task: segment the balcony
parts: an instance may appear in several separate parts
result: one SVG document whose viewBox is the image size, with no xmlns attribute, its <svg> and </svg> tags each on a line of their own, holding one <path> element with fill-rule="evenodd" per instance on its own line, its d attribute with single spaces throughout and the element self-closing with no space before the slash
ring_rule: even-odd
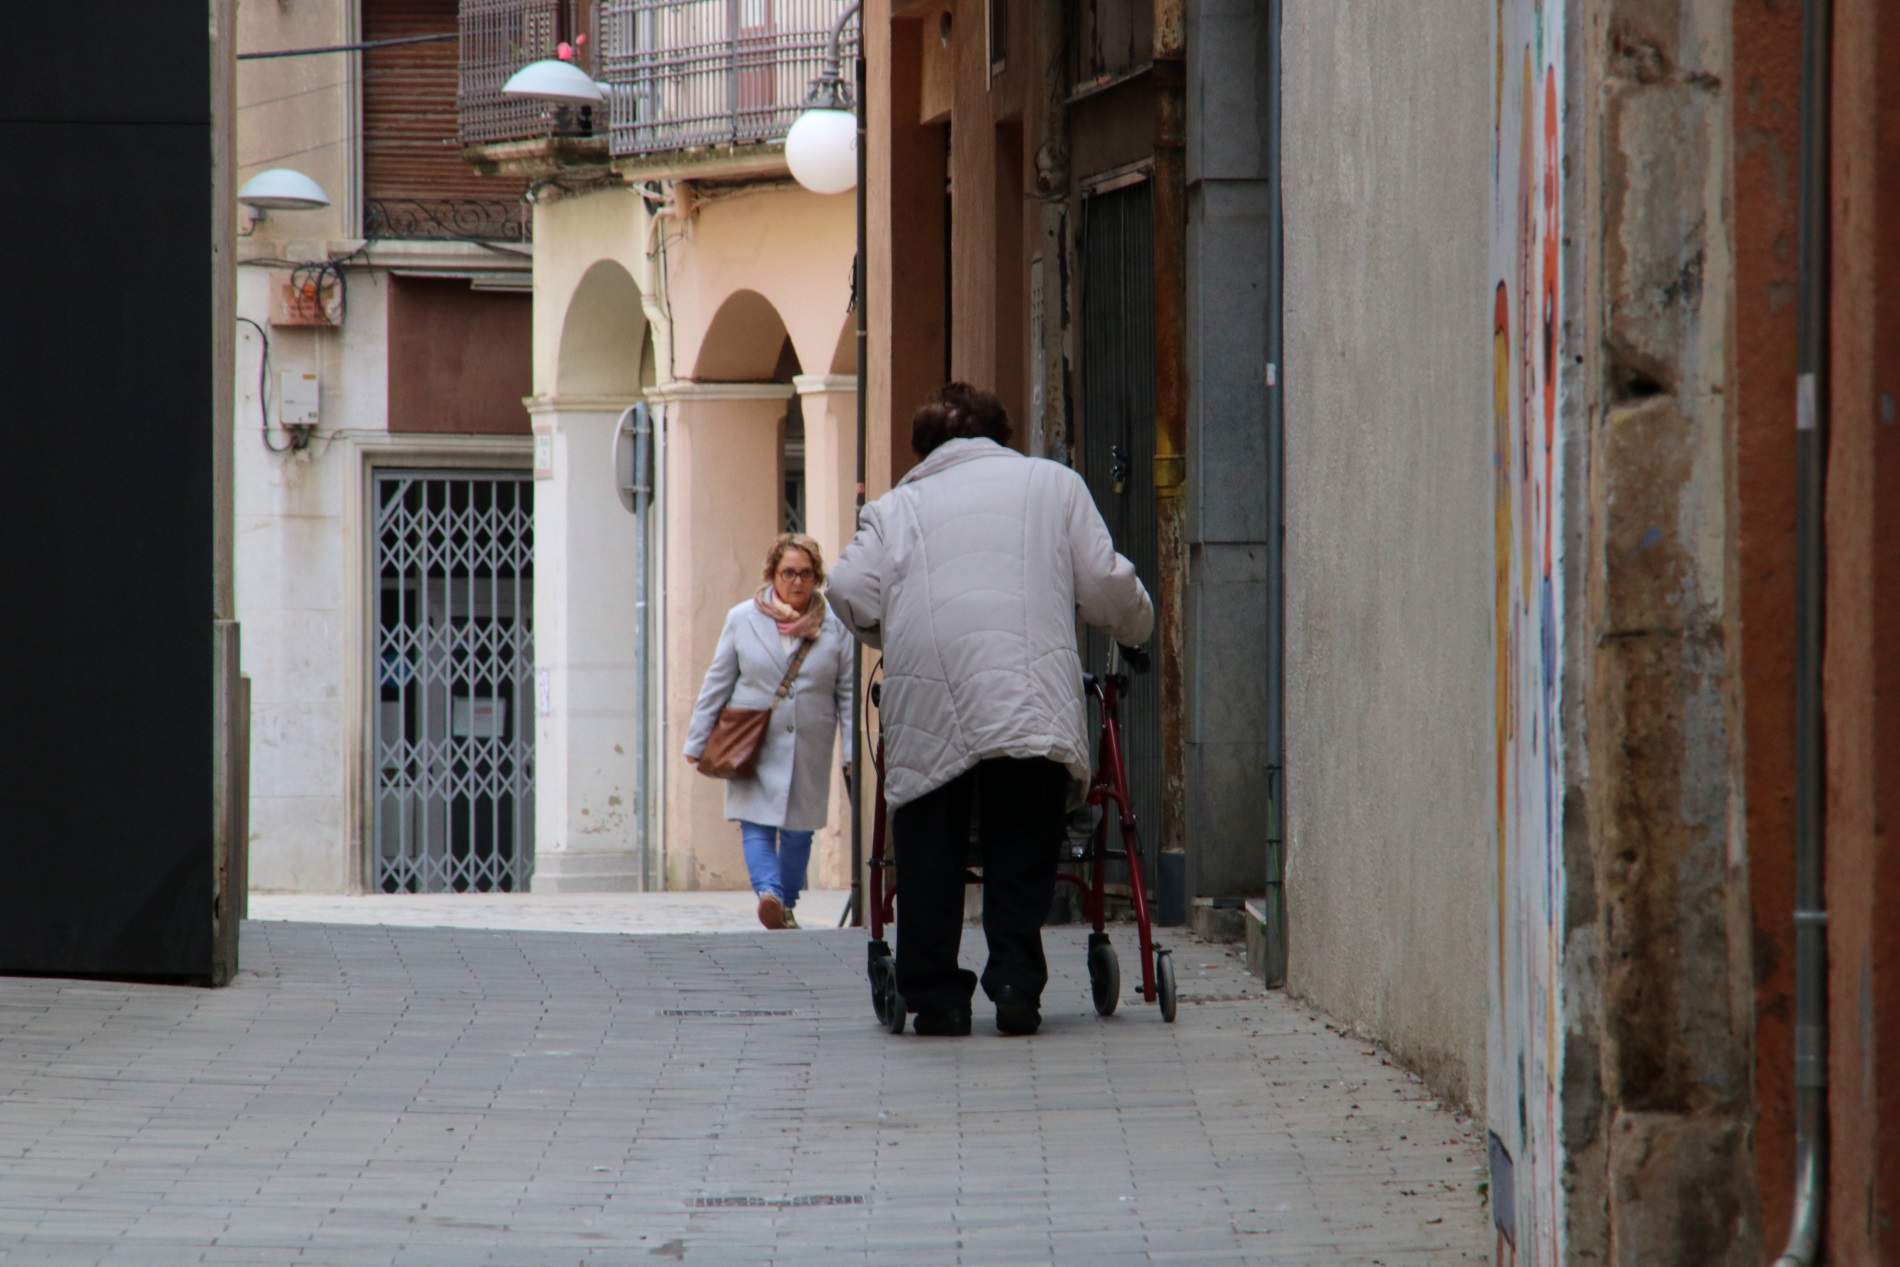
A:
<svg viewBox="0 0 1900 1267">
<path fill-rule="evenodd" d="M 823 69 L 829 38 L 849 0 L 461 0 L 458 108 L 462 143 L 477 166 L 535 176 L 612 159 L 647 170 L 681 160 L 696 166 L 724 159 L 736 175 L 770 157 L 745 150 L 780 143 L 803 107 L 812 81 Z M 577 63 L 608 85 L 611 101 L 598 111 L 504 98 L 500 89 L 510 75 L 530 61 L 553 56 L 563 41 L 578 45 Z M 855 57 L 856 23 L 845 34 L 844 57 Z"/>
<path fill-rule="evenodd" d="M 501 89 L 509 77 L 528 62 L 555 57 L 558 44 L 581 35 L 577 0 L 459 0 L 459 78 L 457 99 L 460 137 L 464 146 L 479 146 L 548 136 L 558 128 L 577 131 L 577 118 L 543 103 L 503 96 Z"/>
<path fill-rule="evenodd" d="M 731 147 L 781 141 L 803 107 L 813 79 L 822 69 L 831 33 L 848 0 L 602 0 L 604 78 L 610 89 L 610 150 L 615 159 L 648 157 L 678 151 Z M 855 22 L 846 39 L 856 42 Z"/>
</svg>

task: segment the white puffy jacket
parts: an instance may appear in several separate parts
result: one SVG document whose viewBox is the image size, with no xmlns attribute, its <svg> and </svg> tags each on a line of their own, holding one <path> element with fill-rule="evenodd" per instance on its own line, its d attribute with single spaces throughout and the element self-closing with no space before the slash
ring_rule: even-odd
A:
<svg viewBox="0 0 1900 1267">
<path fill-rule="evenodd" d="M 940 787 L 983 759 L 1045 757 L 1065 765 L 1075 780 L 1086 782 L 1091 768 L 1075 617 L 1108 630 L 1121 644 L 1138 645 L 1153 631 L 1153 606 L 1130 561 L 1118 553 L 1081 477 L 1061 464 L 1022 456 L 985 438 L 946 441 L 864 512 L 861 528 L 829 572 L 828 600 L 849 629 L 884 654 L 885 681 L 879 715 L 886 752 L 886 802 L 893 809 Z"/>
</svg>

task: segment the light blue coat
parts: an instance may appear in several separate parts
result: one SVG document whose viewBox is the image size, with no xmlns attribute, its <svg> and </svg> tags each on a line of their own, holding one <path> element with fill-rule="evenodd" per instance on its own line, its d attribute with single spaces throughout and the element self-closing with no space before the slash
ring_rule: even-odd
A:
<svg viewBox="0 0 1900 1267">
<path fill-rule="evenodd" d="M 752 778 L 725 781 L 725 818 L 796 830 L 815 830 L 826 825 L 834 759 L 834 735 L 842 734 L 846 754 L 851 753 L 854 719 L 853 638 L 835 613 L 828 611 L 819 638 L 806 657 L 787 699 L 771 704 L 790 662 L 775 622 L 750 598 L 730 609 L 695 707 L 684 747 L 686 757 L 702 755 L 722 708 L 774 709 Z"/>
</svg>

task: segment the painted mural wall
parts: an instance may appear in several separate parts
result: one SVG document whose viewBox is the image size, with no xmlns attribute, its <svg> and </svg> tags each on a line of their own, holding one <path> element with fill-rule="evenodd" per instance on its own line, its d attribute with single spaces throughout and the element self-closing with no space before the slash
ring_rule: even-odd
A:
<svg viewBox="0 0 1900 1267">
<path fill-rule="evenodd" d="M 1493 1207 L 1498 1227 L 1497 1262 L 1513 1267 L 1562 1263 L 1565 1255 L 1559 1122 L 1563 1010 L 1559 956 L 1564 883 L 1561 862 L 1563 759 L 1560 713 L 1563 607 L 1561 446 L 1562 122 L 1565 9 L 1570 0 L 1495 0 L 1493 177 L 1490 244 L 1493 361 L 1496 671 L 1496 896 L 1487 1064 Z"/>
</svg>

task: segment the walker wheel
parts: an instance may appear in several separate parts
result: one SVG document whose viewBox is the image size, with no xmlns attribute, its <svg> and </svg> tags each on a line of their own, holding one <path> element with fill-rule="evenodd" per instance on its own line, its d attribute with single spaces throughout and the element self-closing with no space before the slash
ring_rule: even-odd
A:
<svg viewBox="0 0 1900 1267">
<path fill-rule="evenodd" d="M 903 1000 L 897 989 L 893 956 L 889 952 L 872 956 L 869 968 L 874 1009 L 881 1026 L 893 1034 L 901 1034 L 905 1026 L 906 1014 Z"/>
<path fill-rule="evenodd" d="M 1118 1004 L 1120 987 L 1120 975 L 1118 959 L 1114 948 L 1106 933 L 1092 933 L 1089 938 L 1088 967 L 1094 1006 L 1099 1015 L 1106 1017 L 1114 1013 Z"/>
<path fill-rule="evenodd" d="M 1169 949 L 1156 948 L 1155 953 L 1155 970 L 1160 1011 L 1165 1022 L 1172 1023 L 1176 1020 L 1178 1002 L 1175 976 Z"/>
</svg>

